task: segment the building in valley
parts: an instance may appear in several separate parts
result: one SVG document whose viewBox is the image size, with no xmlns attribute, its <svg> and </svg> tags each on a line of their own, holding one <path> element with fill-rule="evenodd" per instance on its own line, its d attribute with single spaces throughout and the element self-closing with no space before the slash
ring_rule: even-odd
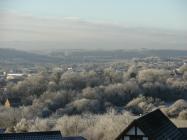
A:
<svg viewBox="0 0 187 140">
<path fill-rule="evenodd" d="M 21 100 L 20 98 L 7 98 L 4 103 L 4 106 L 8 108 L 13 107 L 18 107 L 22 105 Z"/>
</svg>

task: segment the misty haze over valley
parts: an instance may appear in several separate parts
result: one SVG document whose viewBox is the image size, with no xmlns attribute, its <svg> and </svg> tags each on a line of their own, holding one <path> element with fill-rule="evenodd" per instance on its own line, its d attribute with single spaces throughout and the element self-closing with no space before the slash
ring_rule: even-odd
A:
<svg viewBox="0 0 187 140">
<path fill-rule="evenodd" d="M 0 14 L 1 19 L 0 22 L 0 47 L 7 48 L 11 48 L 25 50 L 40 50 L 77 49 L 86 49 L 90 50 L 95 49 L 139 49 L 143 48 L 152 49 L 173 49 L 186 50 L 187 42 L 186 40 L 187 36 L 187 29 L 181 29 L 156 27 L 136 25 L 123 22 L 106 21 L 98 20 L 81 19 L 80 17 L 55 17 L 45 16 L 47 17 L 35 16 L 18 12 L 5 11 L 1 11 Z"/>
</svg>

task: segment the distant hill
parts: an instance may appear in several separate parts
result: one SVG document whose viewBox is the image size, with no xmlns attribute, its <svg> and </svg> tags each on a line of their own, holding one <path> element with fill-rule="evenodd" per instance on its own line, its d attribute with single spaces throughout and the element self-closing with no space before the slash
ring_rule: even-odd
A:
<svg viewBox="0 0 187 140">
<path fill-rule="evenodd" d="M 187 50 L 153 50 L 144 49 L 140 50 L 72 50 L 56 51 L 49 54 L 51 56 L 61 58 L 66 61 L 77 62 L 84 62 L 84 61 L 88 62 L 97 61 L 95 62 L 102 61 L 109 61 L 117 59 L 129 59 L 136 58 L 155 57 L 165 58 L 176 57 L 187 57 Z"/>
<path fill-rule="evenodd" d="M 22 63 L 50 63 L 59 62 L 60 60 L 56 58 L 51 57 L 46 55 L 42 55 L 33 53 L 26 52 L 24 51 L 20 51 L 12 49 L 8 49 L 0 48 L 0 60 L 1 62 L 5 62 Z"/>
<path fill-rule="evenodd" d="M 0 48 L 0 62 L 8 63 L 8 62 L 17 64 L 26 63 L 38 64 L 49 63 L 62 63 L 60 64 L 66 63 L 64 64 L 73 63 L 94 62 L 107 62 L 120 59 L 121 59 L 144 58 L 153 56 L 154 57 L 166 58 L 173 57 L 187 57 L 187 49 L 186 51 L 182 50 L 150 50 L 146 49 L 138 50 L 91 50 L 60 50 L 48 53 L 44 52 L 33 53 L 29 52 L 11 49 L 6 49 Z"/>
<path fill-rule="evenodd" d="M 143 51 L 139 51 L 146 56 L 155 56 L 163 58 L 174 57 L 187 57 L 187 50 L 141 50 Z"/>
</svg>

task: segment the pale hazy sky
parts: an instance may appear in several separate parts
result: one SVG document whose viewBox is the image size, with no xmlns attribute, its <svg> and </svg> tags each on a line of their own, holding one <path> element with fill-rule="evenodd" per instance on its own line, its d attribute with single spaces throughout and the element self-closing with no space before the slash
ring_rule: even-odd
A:
<svg viewBox="0 0 187 140">
<path fill-rule="evenodd" d="M 33 49 L 42 48 L 103 48 L 101 49 L 114 48 L 156 48 L 187 49 L 187 0 L 0 0 L 0 47 L 9 47 Z"/>
</svg>

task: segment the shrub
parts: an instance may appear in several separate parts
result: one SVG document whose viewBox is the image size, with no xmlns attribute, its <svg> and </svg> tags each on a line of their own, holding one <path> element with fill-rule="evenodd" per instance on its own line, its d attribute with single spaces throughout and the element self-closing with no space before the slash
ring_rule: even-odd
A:
<svg viewBox="0 0 187 140">
<path fill-rule="evenodd" d="M 182 99 L 178 100 L 173 104 L 169 107 L 167 113 L 169 117 L 177 117 L 181 111 L 185 110 L 186 108 L 187 110 L 187 101 L 186 101 Z"/>
<path fill-rule="evenodd" d="M 129 102 L 126 106 L 126 108 L 132 112 L 133 113 L 138 115 L 141 114 L 147 113 L 151 111 L 157 107 L 163 104 L 164 103 L 159 100 L 160 99 L 155 99 L 151 97 L 147 97 L 141 96 L 139 97 L 138 97 Z"/>
<path fill-rule="evenodd" d="M 178 116 L 179 119 L 187 120 L 187 109 L 186 109 L 182 111 L 181 111 Z"/>
</svg>

